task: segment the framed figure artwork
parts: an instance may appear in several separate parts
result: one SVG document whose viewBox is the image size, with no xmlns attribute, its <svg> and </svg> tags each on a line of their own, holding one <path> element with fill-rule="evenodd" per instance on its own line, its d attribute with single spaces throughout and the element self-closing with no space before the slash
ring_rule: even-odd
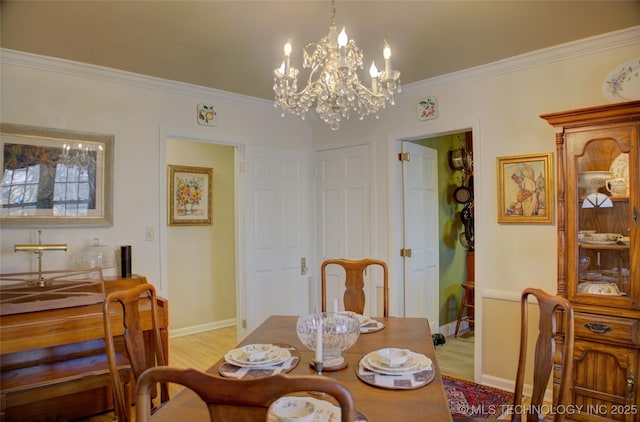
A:
<svg viewBox="0 0 640 422">
<path fill-rule="evenodd" d="M 212 225 L 212 196 L 213 168 L 170 165 L 168 167 L 168 226 L 187 225 Z"/>
<path fill-rule="evenodd" d="M 497 157 L 498 191 L 498 223 L 530 223 L 549 224 L 553 223 L 554 207 L 553 184 L 552 153 L 543 153 L 526 155 Z"/>
<path fill-rule="evenodd" d="M 2 171 L 0 186 L 0 227 L 65 227 L 112 226 L 113 220 L 114 135 L 108 135 L 6 123 L 0 123 L 0 144 Z"/>
</svg>

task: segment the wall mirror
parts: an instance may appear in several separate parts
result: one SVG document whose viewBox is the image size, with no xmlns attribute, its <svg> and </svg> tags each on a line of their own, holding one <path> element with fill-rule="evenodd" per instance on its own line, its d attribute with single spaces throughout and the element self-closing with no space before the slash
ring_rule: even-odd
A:
<svg viewBox="0 0 640 422">
<path fill-rule="evenodd" d="M 5 123 L 0 123 L 0 161 L 2 165 L 0 188 L 0 227 L 60 227 L 111 226 L 113 222 L 113 191 L 114 135 L 108 135 Z"/>
</svg>

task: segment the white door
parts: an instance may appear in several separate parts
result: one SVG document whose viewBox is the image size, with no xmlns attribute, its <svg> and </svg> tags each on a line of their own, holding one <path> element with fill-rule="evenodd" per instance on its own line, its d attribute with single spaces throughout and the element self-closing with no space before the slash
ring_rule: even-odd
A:
<svg viewBox="0 0 640 422">
<path fill-rule="evenodd" d="M 319 266 L 326 258 L 343 258 L 356 259 L 371 257 L 371 227 L 370 160 L 369 145 L 358 145 L 321 151 L 317 152 L 317 176 L 318 230 L 320 259 Z M 327 269 L 327 311 L 333 311 L 333 299 L 338 299 L 339 309 L 343 309 L 342 300 L 344 292 L 344 269 L 330 265 Z M 376 274 L 377 267 L 367 272 L 365 280 L 365 315 L 377 315 L 377 296 L 376 281 L 382 278 Z"/>
<path fill-rule="evenodd" d="M 437 190 L 438 181 L 437 154 L 436 150 L 405 141 L 401 144 L 403 152 L 409 153 L 409 161 L 402 161 L 403 169 L 404 234 L 405 249 L 411 249 L 411 257 L 404 257 L 405 317 L 425 317 L 429 319 L 430 328 L 433 333 L 439 332 L 439 261 L 438 242 L 439 236 Z"/>
<path fill-rule="evenodd" d="M 245 292 L 239 292 L 240 296 L 245 295 L 244 308 L 246 332 L 250 332 L 271 315 L 302 315 L 310 312 L 309 278 L 301 264 L 302 259 L 308 259 L 310 252 L 310 189 L 311 177 L 310 152 L 260 147 L 246 147 L 245 159 L 246 188 L 244 238 L 246 242 L 246 271 Z"/>
</svg>

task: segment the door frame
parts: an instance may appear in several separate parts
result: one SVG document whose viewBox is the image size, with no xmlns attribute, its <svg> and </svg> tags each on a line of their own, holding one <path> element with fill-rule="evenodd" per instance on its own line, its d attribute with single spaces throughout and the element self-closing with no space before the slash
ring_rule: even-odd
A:
<svg viewBox="0 0 640 422">
<path fill-rule="evenodd" d="M 160 278 L 157 282 L 158 295 L 170 300 L 168 282 L 167 223 L 167 164 L 167 140 L 174 140 L 188 142 L 194 142 L 234 147 L 234 175 L 235 179 L 234 196 L 235 220 L 234 235 L 236 240 L 235 244 L 236 298 L 236 326 L 239 340 L 244 333 L 239 323 L 246 315 L 246 309 L 244 293 L 245 289 L 245 274 L 243 270 L 245 259 L 245 248 L 243 224 L 245 212 L 242 197 L 244 185 L 244 174 L 241 170 L 241 165 L 244 161 L 244 144 L 238 142 L 186 135 L 184 130 L 159 127 L 159 165 L 158 172 L 160 205 L 158 215 L 158 250 L 160 266 Z M 206 327 L 198 326 L 195 332 L 199 332 L 208 329 L 221 328 L 214 322 Z"/>
<path fill-rule="evenodd" d="M 387 139 L 388 190 L 389 194 L 388 208 L 389 222 L 389 277 L 397 279 L 400 283 L 394 283 L 390 293 L 390 307 L 390 315 L 404 315 L 404 273 L 399 250 L 404 246 L 403 222 L 402 167 L 397 155 L 402 151 L 402 141 L 413 141 L 472 130 L 474 161 L 474 181 L 481 180 L 486 170 L 482 168 L 480 157 L 480 122 L 478 118 L 450 122 L 437 128 L 417 130 L 401 134 L 390 134 Z M 475 182 L 474 187 L 474 194 L 481 206 L 474 206 L 474 218 L 477 223 L 474 228 L 475 235 L 475 297 L 474 376 L 474 380 L 479 380 L 483 374 L 481 357 L 482 345 L 482 287 L 484 283 L 484 229 L 486 225 L 481 224 L 484 218 L 484 211 L 487 207 L 482 205 L 485 194 L 482 183 Z"/>
</svg>

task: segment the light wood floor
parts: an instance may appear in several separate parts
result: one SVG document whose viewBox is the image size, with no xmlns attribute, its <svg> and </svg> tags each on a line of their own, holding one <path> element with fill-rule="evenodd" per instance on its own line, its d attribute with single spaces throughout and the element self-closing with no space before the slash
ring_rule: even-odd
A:
<svg viewBox="0 0 640 422">
<path fill-rule="evenodd" d="M 435 346 L 436 356 L 441 372 L 445 374 L 469 380 L 473 380 L 474 376 L 474 331 L 460 331 L 457 337 L 447 337 L 444 345 Z"/>
<path fill-rule="evenodd" d="M 177 367 L 188 367 L 205 370 L 237 344 L 236 326 L 175 338 L 171 338 L 169 342 L 170 354 L 170 365 Z M 473 379 L 473 357 L 474 339 L 473 332 L 461 332 L 457 338 L 448 337 L 445 344 L 436 347 L 436 356 L 442 373 L 469 379 Z M 113 411 L 83 419 L 82 422 L 113 422 Z M 170 390 L 171 397 L 178 392 L 179 387 Z"/>
</svg>

